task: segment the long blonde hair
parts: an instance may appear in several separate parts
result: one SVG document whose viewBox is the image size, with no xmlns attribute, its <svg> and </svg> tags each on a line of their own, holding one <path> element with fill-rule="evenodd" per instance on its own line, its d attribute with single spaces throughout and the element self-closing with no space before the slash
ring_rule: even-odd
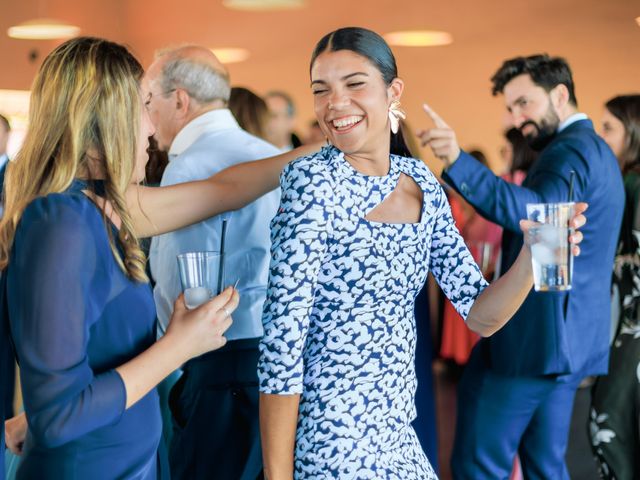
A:
<svg viewBox="0 0 640 480">
<path fill-rule="evenodd" d="M 145 259 L 134 233 L 131 218 L 126 208 L 125 192 L 131 181 L 135 166 L 142 105 L 139 90 L 139 81 L 143 71 L 140 64 L 125 47 L 102 39 L 81 37 L 66 41 L 47 56 L 33 83 L 29 116 L 29 127 L 22 147 L 7 171 L 5 187 L 5 211 L 0 226 L 0 270 L 7 266 L 17 226 L 27 205 L 35 198 L 67 190 L 74 179 L 89 176 L 92 169 L 88 163 L 97 161 L 88 155 L 97 156 L 105 187 L 103 195 L 121 220 L 118 241 L 124 253 L 124 262 L 120 256 L 103 208 L 103 219 L 109 235 L 111 249 L 117 262 L 129 277 L 138 281 L 147 281 L 145 270 Z"/>
</svg>

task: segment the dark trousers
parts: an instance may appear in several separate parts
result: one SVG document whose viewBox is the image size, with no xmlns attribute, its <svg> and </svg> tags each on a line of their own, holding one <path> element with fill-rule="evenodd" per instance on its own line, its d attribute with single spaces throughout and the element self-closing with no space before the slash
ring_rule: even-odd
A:
<svg viewBox="0 0 640 480">
<path fill-rule="evenodd" d="M 520 458 L 524 479 L 545 479 L 569 480 L 569 475 L 565 463 L 565 458 L 574 399 L 580 378 L 576 376 L 509 377 L 493 372 L 490 367 L 485 342 L 481 340 L 474 348 L 458 388 L 458 408 L 456 424 L 456 434 L 451 462 L 454 480 L 507 479 L 511 471 L 513 460 L 517 451 Z"/>
<path fill-rule="evenodd" d="M 171 391 L 169 403 L 173 418 L 173 435 L 169 454 L 172 480 L 212 479 L 229 480 L 255 480 L 262 477 L 262 463 L 259 427 L 257 366 L 258 358 L 258 339 L 229 341 L 222 349 L 204 355 L 187 363 L 183 374 Z"/>
</svg>

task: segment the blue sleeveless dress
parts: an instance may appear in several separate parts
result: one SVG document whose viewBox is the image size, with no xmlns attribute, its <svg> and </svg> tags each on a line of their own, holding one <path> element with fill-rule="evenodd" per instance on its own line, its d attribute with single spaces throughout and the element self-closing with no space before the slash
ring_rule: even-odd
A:
<svg viewBox="0 0 640 480">
<path fill-rule="evenodd" d="M 301 394 L 295 452 L 295 477 L 307 479 L 428 479 L 436 477 L 410 423 L 415 419 L 415 354 L 416 340 L 414 302 L 430 270 L 464 319 L 486 282 L 455 227 L 444 192 L 431 172 L 418 160 L 391 155 L 390 170 L 387 176 L 365 176 L 356 171 L 336 148 L 328 146 L 315 155 L 299 159 L 287 166 L 281 178 L 282 196 L 280 209 L 272 223 L 272 259 L 267 299 L 264 309 L 265 334 L 260 347 L 259 378 L 261 392 L 271 394 Z M 412 178 L 423 190 L 421 221 L 413 224 L 375 223 L 364 218 L 393 192 L 402 173 Z"/>
</svg>

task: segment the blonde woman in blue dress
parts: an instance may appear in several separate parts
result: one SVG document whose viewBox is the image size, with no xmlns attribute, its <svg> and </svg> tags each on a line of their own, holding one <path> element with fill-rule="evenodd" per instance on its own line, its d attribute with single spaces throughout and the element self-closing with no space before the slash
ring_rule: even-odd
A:
<svg viewBox="0 0 640 480">
<path fill-rule="evenodd" d="M 525 246 L 511 270 L 493 284 L 488 286 L 454 225 L 447 200 L 437 180 L 423 163 L 410 157 L 395 124 L 403 114 L 397 107 L 404 85 L 398 77 L 393 55 L 381 36 L 362 28 L 344 28 L 328 34 L 318 43 L 311 59 L 311 82 L 316 116 L 331 145 L 319 152 L 288 164 L 281 177 L 282 204 L 272 223 L 272 259 L 268 292 L 264 312 L 265 333 L 261 346 L 259 372 L 261 395 L 261 426 L 265 472 L 270 480 L 298 478 L 367 479 L 428 479 L 436 477 L 410 424 L 415 417 L 415 336 L 414 301 L 430 270 L 471 329 L 487 337 L 500 328 L 514 313 L 532 286 L 530 250 Z M 575 218 L 576 227 L 585 219 Z"/>
<path fill-rule="evenodd" d="M 166 232 L 245 205 L 274 188 L 282 166 L 296 155 L 292 152 L 266 160 L 242 164 L 208 179 L 169 187 L 151 188 L 136 186 L 144 177 L 149 135 L 154 133 L 140 90 L 141 65 L 125 47 L 99 38 L 77 37 L 58 46 L 44 61 L 32 87 L 29 128 L 22 149 L 7 170 L 5 190 L 5 214 L 0 223 L 0 388 L 6 388 L 5 372 L 14 366 L 10 351 L 19 360 L 25 412 L 10 421 L 9 447 L 16 453 L 22 453 L 17 479 L 162 479 L 160 456 L 161 418 L 155 385 L 186 361 L 225 344 L 224 333 L 239 302 L 238 292 L 231 287 L 195 310 L 187 310 L 181 295 L 176 301 L 168 333 L 156 343 L 155 307 L 145 271 L 145 258 L 136 239 Z M 4 477 L 4 421 L 0 425 L 0 480 Z"/>
</svg>

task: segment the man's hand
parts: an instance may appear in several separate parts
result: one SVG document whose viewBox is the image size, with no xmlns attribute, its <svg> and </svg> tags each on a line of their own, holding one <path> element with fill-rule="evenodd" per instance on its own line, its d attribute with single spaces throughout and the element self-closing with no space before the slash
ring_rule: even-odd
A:
<svg viewBox="0 0 640 480">
<path fill-rule="evenodd" d="M 426 129 L 418 131 L 417 134 L 421 141 L 421 146 L 429 145 L 435 156 L 445 163 L 445 168 L 449 167 L 460 156 L 460 148 L 457 141 L 455 133 L 441 117 L 426 104 L 423 104 L 423 108 L 427 114 L 433 121 L 435 128 Z"/>
<path fill-rule="evenodd" d="M 14 417 L 5 421 L 5 442 L 8 449 L 13 453 L 20 456 L 23 452 L 23 447 L 28 427 L 25 413 L 22 413 Z"/>
</svg>

